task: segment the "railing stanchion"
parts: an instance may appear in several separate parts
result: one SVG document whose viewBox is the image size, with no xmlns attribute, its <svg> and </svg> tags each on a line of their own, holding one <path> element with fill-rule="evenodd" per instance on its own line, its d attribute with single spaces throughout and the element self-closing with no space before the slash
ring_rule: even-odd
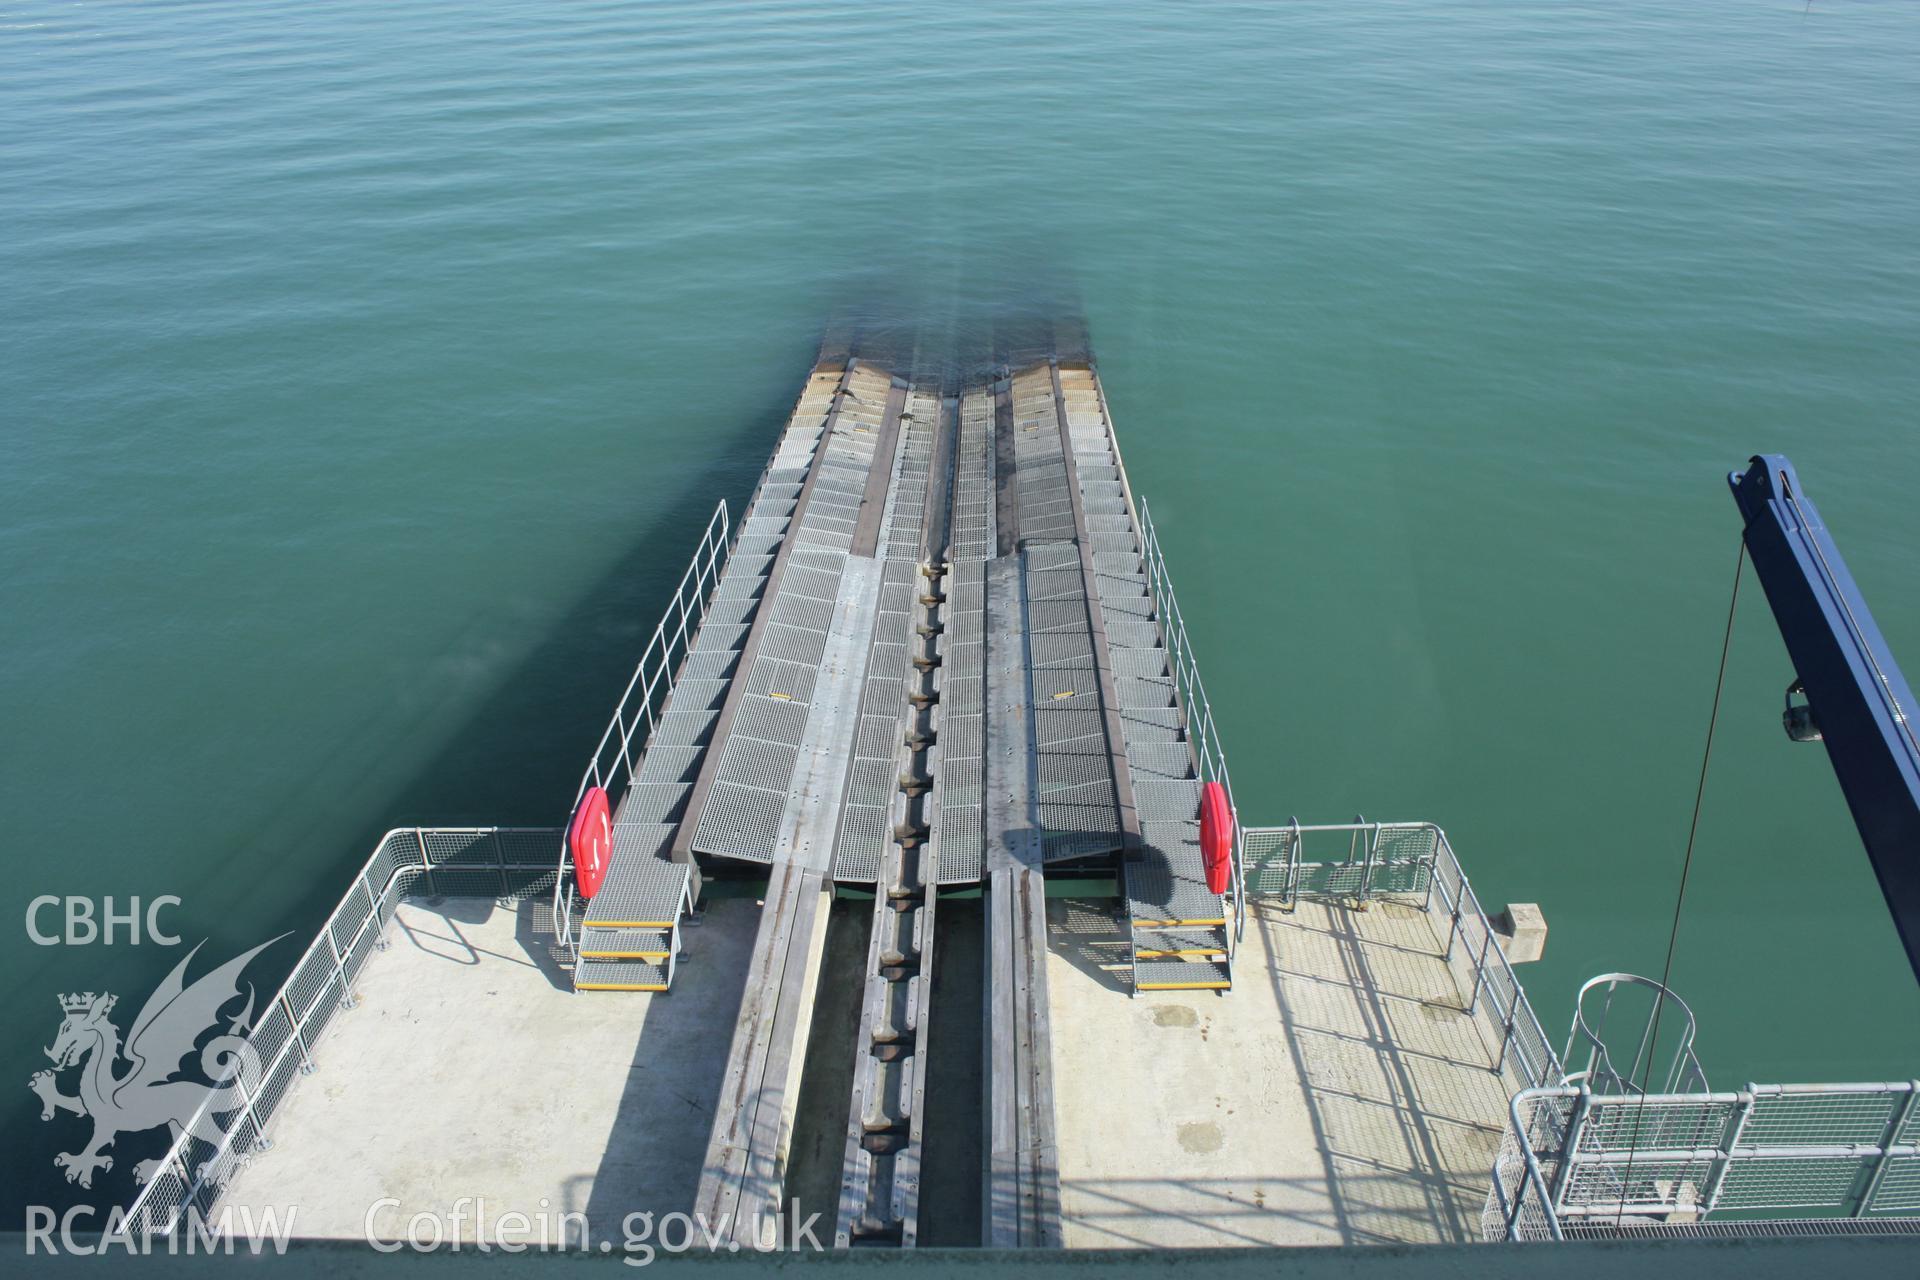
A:
<svg viewBox="0 0 1920 1280">
<path fill-rule="evenodd" d="M 1895 1145 L 1916 1109 L 1916 1097 L 1920 1097 L 1920 1080 L 1908 1081 L 1908 1091 L 1903 1101 L 1892 1109 L 1892 1114 L 1882 1138 L 1880 1154 L 1876 1160 L 1872 1173 L 1851 1216 L 1856 1218 L 1864 1216 L 1869 1210 L 1878 1192 L 1891 1161 L 1890 1151 Z"/>
<path fill-rule="evenodd" d="M 296 1016 L 284 987 L 278 998 L 281 1006 L 288 1018 L 294 1040 L 301 1054 L 302 1062 L 300 1069 L 302 1074 L 312 1074 L 317 1066 L 313 1059 L 301 1020 Z"/>
<path fill-rule="evenodd" d="M 1463 1012 L 1470 1014 L 1476 1013 L 1478 997 L 1483 981 L 1487 958 L 1493 944 L 1493 932 L 1490 924 L 1482 913 L 1482 923 L 1485 936 L 1480 955 L 1474 966 L 1474 979 L 1471 992 Z M 1464 883 L 1462 897 L 1465 898 Z"/>
<path fill-rule="evenodd" d="M 428 896 L 437 896 L 437 889 L 433 871 L 433 866 L 424 837 L 422 829 L 416 826 L 414 832 L 428 891 Z"/>
</svg>

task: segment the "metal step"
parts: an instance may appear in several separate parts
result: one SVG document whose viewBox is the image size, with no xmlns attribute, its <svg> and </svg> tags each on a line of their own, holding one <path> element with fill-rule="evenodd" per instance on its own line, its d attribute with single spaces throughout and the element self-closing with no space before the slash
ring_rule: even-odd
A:
<svg viewBox="0 0 1920 1280">
<path fill-rule="evenodd" d="M 1225 990 L 1231 987 L 1230 968 L 1224 960 L 1187 959 L 1159 959 L 1138 962 L 1134 969 L 1134 987 L 1140 991 L 1202 989 Z"/>
<path fill-rule="evenodd" d="M 1229 949 L 1226 926 L 1213 926 L 1204 928 L 1172 929 L 1137 927 L 1132 930 L 1133 953 L 1136 961 L 1173 958 L 1198 957 L 1226 959 Z"/>
<path fill-rule="evenodd" d="M 1222 897 L 1207 888 L 1199 845 L 1198 821 L 1178 823 L 1146 822 L 1142 824 L 1142 846 L 1137 857 L 1122 865 L 1130 917 L 1135 927 L 1161 927 L 1210 926 L 1227 924 L 1226 908 Z"/>
<path fill-rule="evenodd" d="M 690 864 L 667 861 L 657 856 L 621 856 L 616 828 L 616 850 L 604 882 L 588 906 L 584 924 L 591 928 L 642 929 L 670 929 L 676 925 L 684 906 L 689 885 Z"/>
<path fill-rule="evenodd" d="M 587 958 L 583 955 L 574 975 L 574 987 L 581 991 L 622 991 L 665 992 L 670 985 L 667 962 L 629 959 L 608 960 Z"/>
<path fill-rule="evenodd" d="M 584 927 L 580 942 L 581 960 L 646 960 L 664 964 L 671 955 L 675 944 L 672 929 L 617 929 Z"/>
</svg>

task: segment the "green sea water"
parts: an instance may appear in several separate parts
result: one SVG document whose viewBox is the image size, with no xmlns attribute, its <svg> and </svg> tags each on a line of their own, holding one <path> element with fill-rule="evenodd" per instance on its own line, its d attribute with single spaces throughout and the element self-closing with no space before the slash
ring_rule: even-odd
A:
<svg viewBox="0 0 1920 1280">
<path fill-rule="evenodd" d="M 1556 1038 L 1585 975 L 1662 966 L 1738 539 L 1723 474 L 1763 449 L 1792 455 L 1896 651 L 1919 670 L 1920 11 L 1903 1 L 1014 5 L 0 3 L 0 936 L 5 1210 L 65 1194 L 50 1159 L 69 1144 L 23 1087 L 58 1025 L 60 992 L 110 989 L 136 1002 L 179 957 L 169 947 L 36 947 L 23 924 L 36 894 L 182 898 L 168 924 L 223 957 L 288 929 L 309 935 L 380 832 L 397 823 L 558 823 L 595 737 L 715 499 L 750 489 L 830 317 L 957 352 L 1022 316 L 1085 321 L 1136 487 L 1155 513 L 1250 821 L 1432 818 L 1445 826 L 1486 902 L 1539 901 L 1552 927 L 1546 959 L 1522 975 Z M 1789 663 L 1752 580 L 1743 602 L 1673 983 L 1701 1013 L 1700 1053 L 1714 1081 L 1908 1078 L 1920 1071 L 1920 999 L 1822 750 L 1788 744 L 1777 724 Z"/>
</svg>

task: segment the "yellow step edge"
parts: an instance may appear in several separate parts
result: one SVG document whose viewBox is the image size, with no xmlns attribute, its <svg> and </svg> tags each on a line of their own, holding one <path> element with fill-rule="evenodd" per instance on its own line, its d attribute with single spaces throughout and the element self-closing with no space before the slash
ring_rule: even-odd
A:
<svg viewBox="0 0 1920 1280">
<path fill-rule="evenodd" d="M 675 921 L 628 921 L 588 920 L 583 922 L 583 928 L 602 929 L 638 928 L 655 929 L 671 929 L 675 926 Z"/>
<path fill-rule="evenodd" d="M 1211 948 L 1162 950 L 1136 950 L 1136 957 L 1144 959 L 1182 957 L 1214 957 L 1225 958 L 1226 952 L 1224 948 Z"/>
<path fill-rule="evenodd" d="M 1230 989 L 1232 983 L 1225 981 L 1198 983 L 1149 983 L 1137 984 L 1136 990 L 1174 990 L 1197 989 Z"/>
<path fill-rule="evenodd" d="M 1224 918 L 1172 920 L 1152 920 L 1136 917 L 1132 922 L 1135 927 L 1154 928 L 1178 928 L 1215 926 L 1224 927 L 1227 922 Z"/>
<path fill-rule="evenodd" d="M 625 984 L 603 983 L 576 983 L 576 990 L 632 991 L 653 992 L 663 992 L 669 989 L 663 984 Z"/>
<path fill-rule="evenodd" d="M 665 951 L 594 950 L 582 950 L 580 954 L 583 959 L 633 959 L 663 962 L 669 958 L 669 952 Z"/>
</svg>

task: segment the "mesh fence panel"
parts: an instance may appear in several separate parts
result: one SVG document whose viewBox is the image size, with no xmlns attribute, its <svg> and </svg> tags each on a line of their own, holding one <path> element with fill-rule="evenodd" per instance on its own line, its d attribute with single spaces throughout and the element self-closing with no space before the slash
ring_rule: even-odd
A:
<svg viewBox="0 0 1920 1280">
<path fill-rule="evenodd" d="M 1668 1210 L 1704 1201 L 1706 1183 L 1715 1163 L 1713 1159 L 1643 1159 L 1615 1162 L 1575 1162 L 1569 1170 L 1561 1201 L 1563 1214 L 1590 1206 L 1608 1212 L 1624 1212 Z"/>
<path fill-rule="evenodd" d="M 1785 1157 L 1733 1161 L 1726 1172 L 1718 1200 L 1719 1209 L 1851 1209 L 1864 1173 L 1872 1168 L 1873 1160 L 1856 1157 L 1828 1158 Z"/>
<path fill-rule="evenodd" d="M 272 1116 L 278 1109 L 297 1077 L 304 1059 L 297 1045 L 289 1044 L 281 1056 L 264 1064 L 264 1073 L 254 1100 L 255 1112 L 262 1125 L 270 1129 Z"/>
<path fill-rule="evenodd" d="M 494 842 L 491 831 L 428 830 L 422 832 L 429 862 L 437 867 L 449 864 L 474 864 L 493 865 L 497 861 Z"/>
<path fill-rule="evenodd" d="M 550 830 L 538 829 L 505 829 L 497 833 L 502 861 L 509 865 L 537 866 L 551 868 L 556 865 L 559 851 L 559 832 Z"/>
<path fill-rule="evenodd" d="M 1907 1095 L 1885 1092 L 1768 1093 L 1756 1090 L 1752 1111 L 1741 1137 L 1743 1146 L 1843 1145 L 1850 1144 L 1879 1145 Z"/>
<path fill-rule="evenodd" d="M 1720 1148 L 1736 1109 L 1735 1102 L 1714 1100 L 1611 1097 L 1593 1099 L 1579 1137 L 1580 1153 Z"/>
<path fill-rule="evenodd" d="M 1920 1154 L 1890 1157 L 1887 1161 L 1879 1182 L 1865 1210 L 1870 1213 L 1920 1213 Z"/>
<path fill-rule="evenodd" d="M 348 951 L 360 929 L 371 913 L 372 901 L 362 882 L 357 880 L 337 908 L 329 928 L 335 948 L 342 956 Z"/>
</svg>

